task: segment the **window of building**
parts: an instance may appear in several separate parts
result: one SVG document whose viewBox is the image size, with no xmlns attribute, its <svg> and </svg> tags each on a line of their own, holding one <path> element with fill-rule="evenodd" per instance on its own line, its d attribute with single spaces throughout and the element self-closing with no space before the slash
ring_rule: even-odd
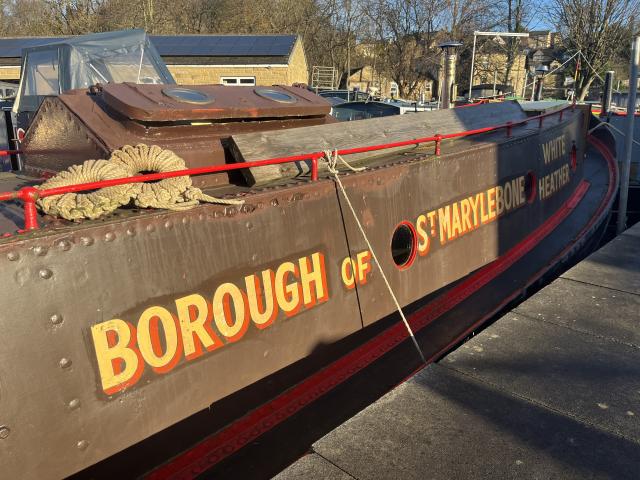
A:
<svg viewBox="0 0 640 480">
<path fill-rule="evenodd" d="M 221 83 L 224 85 L 230 85 L 251 86 L 255 86 L 256 84 L 255 77 L 221 77 Z"/>
</svg>

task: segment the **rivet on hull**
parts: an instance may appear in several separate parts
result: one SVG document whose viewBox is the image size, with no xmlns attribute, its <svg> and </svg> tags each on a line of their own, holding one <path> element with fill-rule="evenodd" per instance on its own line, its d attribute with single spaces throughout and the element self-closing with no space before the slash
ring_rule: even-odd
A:
<svg viewBox="0 0 640 480">
<path fill-rule="evenodd" d="M 60 240 L 57 244 L 57 245 L 61 250 L 66 251 L 70 250 L 71 246 L 71 242 L 67 240 Z"/>
<path fill-rule="evenodd" d="M 33 249 L 34 253 L 38 256 L 42 256 L 46 255 L 47 252 L 47 248 L 43 246 L 35 246 Z"/>
<path fill-rule="evenodd" d="M 68 368 L 72 365 L 72 361 L 69 359 L 65 357 L 63 357 L 59 362 L 59 366 L 64 369 Z"/>
<path fill-rule="evenodd" d="M 114 240 L 115 238 L 115 234 L 112 232 L 107 232 L 104 237 L 104 238 L 106 242 L 110 242 Z"/>
<path fill-rule="evenodd" d="M 70 410 L 74 410 L 80 407 L 80 400 L 76 398 L 75 398 L 68 402 L 68 407 Z"/>
<path fill-rule="evenodd" d="M 52 271 L 49 269 L 48 269 L 44 268 L 46 269 L 41 269 L 39 272 L 39 276 L 44 279 L 50 279 L 53 275 Z"/>
<path fill-rule="evenodd" d="M 85 246 L 91 246 L 94 242 L 94 240 L 90 237 L 81 237 L 81 243 Z"/>
<path fill-rule="evenodd" d="M 50 317 L 50 319 L 51 323 L 55 325 L 59 325 L 63 323 L 63 319 L 62 315 L 58 314 L 52 314 Z"/>
<path fill-rule="evenodd" d="M 0 426 L 0 439 L 5 439 L 9 436 L 10 432 L 10 429 L 6 426 L 2 425 L 4 426 Z"/>
<path fill-rule="evenodd" d="M 86 450 L 89 444 L 88 441 L 84 440 L 81 440 L 77 442 L 77 448 L 80 450 Z"/>
<path fill-rule="evenodd" d="M 126 234 L 129 236 L 135 236 L 136 232 L 135 233 L 135 229 L 131 228 L 129 228 L 126 230 Z"/>
<path fill-rule="evenodd" d="M 146 231 L 149 232 L 153 232 L 155 228 L 154 227 L 154 226 L 150 224 L 146 226 Z"/>
<path fill-rule="evenodd" d="M 164 223 L 164 227 L 167 229 L 171 229 L 172 227 L 173 226 L 171 221 L 167 221 Z"/>
<path fill-rule="evenodd" d="M 19 258 L 20 257 L 18 253 L 16 252 L 10 252 L 8 253 L 7 254 L 7 259 L 10 261 L 17 261 Z"/>
</svg>

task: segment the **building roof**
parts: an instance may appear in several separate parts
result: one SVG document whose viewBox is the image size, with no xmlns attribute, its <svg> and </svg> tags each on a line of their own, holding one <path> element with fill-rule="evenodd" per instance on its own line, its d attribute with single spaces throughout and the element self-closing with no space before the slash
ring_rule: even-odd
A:
<svg viewBox="0 0 640 480">
<path fill-rule="evenodd" d="M 166 35 L 153 35 L 149 37 L 161 56 L 186 57 L 284 57 L 288 58 L 293 50 L 297 37 L 296 35 L 182 35 L 178 36 Z M 10 37 L 8 38 L 0 38 L 0 58 L 20 58 L 23 48 L 34 47 L 53 42 L 59 42 L 67 37 Z"/>
<path fill-rule="evenodd" d="M 231 56 L 235 57 L 248 56 L 275 56 L 288 57 L 291 53 L 297 39 L 297 35 L 186 35 L 184 36 L 151 36 L 152 42 L 161 55 L 165 56 Z"/>
</svg>

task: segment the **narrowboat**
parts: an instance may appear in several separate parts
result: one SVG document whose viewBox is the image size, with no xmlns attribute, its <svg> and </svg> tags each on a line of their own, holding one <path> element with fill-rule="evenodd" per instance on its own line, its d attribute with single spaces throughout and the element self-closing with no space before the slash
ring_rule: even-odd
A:
<svg viewBox="0 0 640 480">
<path fill-rule="evenodd" d="M 109 83 L 71 90 L 42 100 L 20 145 L 20 171 L 4 172 L 0 178 L 0 280 L 5 292 L 1 301 L 0 390 L 0 459 L 5 478 L 61 478 L 82 470 L 177 423 L 244 388 L 311 357 L 325 355 L 323 347 L 374 329 L 377 322 L 392 319 L 402 342 L 418 337 L 416 358 L 430 362 L 549 272 L 583 253 L 596 242 L 608 218 L 618 183 L 614 142 L 603 129 L 587 135 L 591 114 L 587 106 L 569 104 L 546 111 L 506 102 L 340 123 L 330 116 L 331 104 L 306 89 L 293 87 L 178 86 L 149 83 Z M 179 194 L 169 194 L 172 179 L 183 181 Z M 446 315 L 462 305 L 465 314 Z M 399 312 L 408 308 L 404 323 Z"/>
</svg>

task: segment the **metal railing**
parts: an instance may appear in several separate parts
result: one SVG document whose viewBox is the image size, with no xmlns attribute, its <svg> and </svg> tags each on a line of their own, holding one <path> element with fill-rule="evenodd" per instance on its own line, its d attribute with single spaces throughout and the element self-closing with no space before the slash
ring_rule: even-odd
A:
<svg viewBox="0 0 640 480">
<path fill-rule="evenodd" d="M 311 161 L 311 181 L 318 181 L 318 166 L 320 159 L 325 156 L 324 150 L 311 153 L 239 163 L 193 168 L 167 172 L 147 174 L 46 189 L 42 189 L 32 186 L 24 187 L 16 191 L 0 193 L 0 201 L 21 200 L 24 204 L 24 229 L 17 231 L 21 233 L 39 229 L 36 204 L 37 199 L 69 193 L 74 193 L 127 184 L 148 182 L 183 176 L 193 176 L 220 173 L 243 169 L 304 161 Z M 511 136 L 513 127 L 526 124 L 533 121 L 538 121 L 538 127 L 542 128 L 545 118 L 557 115 L 561 123 L 564 112 L 569 109 L 575 110 L 575 103 L 557 110 L 517 121 L 471 130 L 447 134 L 441 134 L 409 140 L 355 148 L 338 149 L 337 153 L 342 156 L 383 150 L 434 142 L 435 146 L 434 154 L 440 156 L 442 140 L 459 138 L 506 129 L 507 138 Z M 7 155 L 9 151 L 0 151 L 0 155 Z M 10 151 L 14 153 L 21 153 L 17 151 Z"/>
</svg>

